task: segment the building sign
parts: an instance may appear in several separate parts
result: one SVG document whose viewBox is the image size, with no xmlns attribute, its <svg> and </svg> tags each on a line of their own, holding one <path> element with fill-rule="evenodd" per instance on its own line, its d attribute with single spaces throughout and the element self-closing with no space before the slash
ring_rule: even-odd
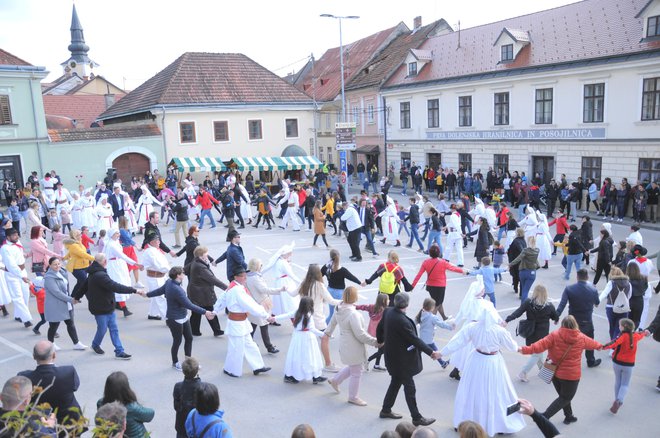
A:
<svg viewBox="0 0 660 438">
<path fill-rule="evenodd" d="M 545 129 L 523 130 L 496 130 L 474 131 L 452 131 L 426 132 L 426 140 L 468 141 L 477 140 L 505 140 L 509 141 L 548 140 L 580 140 L 605 139 L 605 128 L 592 128 L 590 129 Z"/>
<path fill-rule="evenodd" d="M 336 150 L 356 150 L 356 123 L 352 122 L 347 122 L 345 123 L 335 123 L 336 139 Z"/>
</svg>

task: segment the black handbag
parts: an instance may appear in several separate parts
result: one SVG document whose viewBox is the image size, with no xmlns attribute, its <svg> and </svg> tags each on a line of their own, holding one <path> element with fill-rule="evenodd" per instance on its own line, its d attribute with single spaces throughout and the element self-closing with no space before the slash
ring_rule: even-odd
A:
<svg viewBox="0 0 660 438">
<path fill-rule="evenodd" d="M 519 321 L 518 325 L 516 329 L 516 334 L 524 338 L 527 338 L 533 334 L 535 330 L 535 321 L 527 319 Z"/>
<path fill-rule="evenodd" d="M 43 273 L 44 271 L 44 263 L 42 262 L 34 262 L 32 263 L 32 267 L 31 269 L 33 273 Z"/>
</svg>

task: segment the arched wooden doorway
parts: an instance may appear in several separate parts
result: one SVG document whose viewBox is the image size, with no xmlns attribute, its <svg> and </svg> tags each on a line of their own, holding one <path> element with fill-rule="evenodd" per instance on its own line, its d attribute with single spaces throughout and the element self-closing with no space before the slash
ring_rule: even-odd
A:
<svg viewBox="0 0 660 438">
<path fill-rule="evenodd" d="M 138 177 L 144 175 L 146 171 L 150 170 L 150 161 L 148 157 L 139 153 L 125 153 L 114 159 L 111 166 L 116 169 L 117 175 L 125 185 L 130 181 L 133 176 Z"/>
</svg>

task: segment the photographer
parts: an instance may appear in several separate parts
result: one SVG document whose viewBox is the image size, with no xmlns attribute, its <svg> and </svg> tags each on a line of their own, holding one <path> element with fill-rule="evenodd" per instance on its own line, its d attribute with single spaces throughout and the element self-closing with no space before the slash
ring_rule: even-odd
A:
<svg viewBox="0 0 660 438">
<path fill-rule="evenodd" d="M 40 412 L 33 409 L 30 405 L 33 390 L 33 384 L 27 377 L 21 376 L 15 376 L 7 380 L 0 395 L 0 400 L 2 403 L 2 408 L 0 408 L 0 437 L 27 436 L 56 437 L 56 416 L 51 412 Z M 23 412 L 30 406 L 29 414 L 22 417 L 22 421 L 16 421 L 16 419 L 6 418 L 4 415 L 12 411 Z"/>
</svg>

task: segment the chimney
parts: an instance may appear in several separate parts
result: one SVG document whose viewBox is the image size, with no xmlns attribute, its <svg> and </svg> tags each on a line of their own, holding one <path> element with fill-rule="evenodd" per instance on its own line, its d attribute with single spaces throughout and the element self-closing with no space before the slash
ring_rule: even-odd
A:
<svg viewBox="0 0 660 438">
<path fill-rule="evenodd" d="M 104 96 L 106 109 L 107 109 L 115 103 L 115 95 L 113 94 L 105 94 Z"/>
<path fill-rule="evenodd" d="M 422 17 L 420 16 L 418 16 L 414 18 L 413 26 L 413 30 L 416 30 L 422 27 Z"/>
</svg>

